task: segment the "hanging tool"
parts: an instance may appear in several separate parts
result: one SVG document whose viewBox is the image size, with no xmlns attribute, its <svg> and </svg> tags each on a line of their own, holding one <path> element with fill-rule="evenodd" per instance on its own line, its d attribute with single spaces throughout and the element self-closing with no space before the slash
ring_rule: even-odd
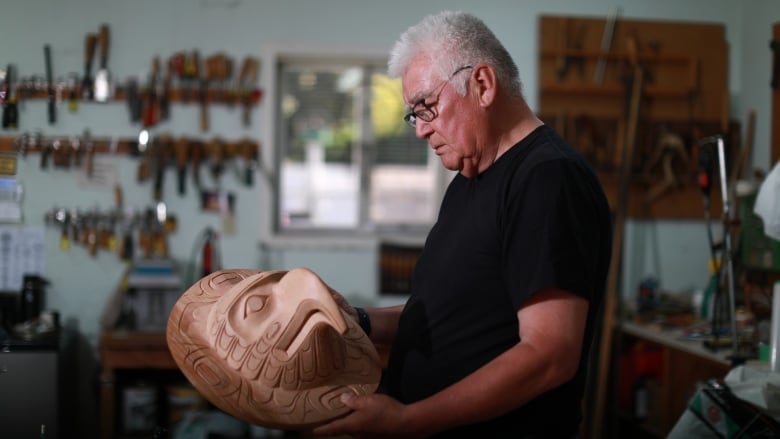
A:
<svg viewBox="0 0 780 439">
<path fill-rule="evenodd" d="M 95 257 L 97 253 L 97 214 L 93 213 L 87 215 L 84 224 L 84 230 L 82 230 L 82 243 L 87 249 L 89 256 Z"/>
<path fill-rule="evenodd" d="M 182 77 L 187 84 L 183 87 L 183 94 L 182 98 L 185 103 L 189 102 L 194 88 L 198 88 L 199 77 L 201 72 L 199 51 L 193 50 L 190 55 L 184 57 L 183 70 Z"/>
<path fill-rule="evenodd" d="M 218 53 L 209 57 L 205 61 L 206 74 L 205 76 L 210 86 L 213 86 L 215 82 L 219 83 L 217 87 L 213 88 L 209 96 L 215 100 L 223 102 L 226 100 L 225 91 L 225 83 L 230 77 L 232 73 L 232 63 L 231 59 L 222 53 Z"/>
<path fill-rule="evenodd" d="M 170 114 L 170 99 L 171 85 L 173 74 L 173 68 L 170 62 L 166 62 L 165 65 L 165 70 L 162 81 L 158 86 L 157 92 L 158 96 L 159 120 L 164 121 L 168 121 Z"/>
<path fill-rule="evenodd" d="M 157 92 L 157 84 L 160 67 L 159 56 L 154 56 L 152 60 L 151 69 L 147 86 L 144 92 L 143 105 L 143 126 L 147 128 L 156 125 L 159 120 L 159 106 Z"/>
<path fill-rule="evenodd" d="M 110 73 L 107 67 L 110 37 L 109 32 L 109 28 L 107 24 L 101 25 L 99 30 L 98 39 L 100 62 L 100 68 L 95 76 L 94 85 L 94 99 L 98 102 L 107 102 L 111 96 L 111 82 Z"/>
<path fill-rule="evenodd" d="M 203 155 L 203 151 L 205 147 L 202 142 L 198 141 L 194 141 L 190 143 L 190 155 L 192 166 L 192 170 L 193 184 L 196 189 L 200 190 L 202 186 L 200 179 L 200 173 L 201 163 Z"/>
<path fill-rule="evenodd" d="M 51 51 L 50 47 L 48 44 L 44 46 L 44 51 L 47 83 L 48 99 L 48 120 L 50 125 L 56 124 L 56 97 L 52 70 Z"/>
<path fill-rule="evenodd" d="M 186 178 L 187 172 L 188 152 L 190 144 L 190 140 L 186 138 L 179 138 L 174 145 L 174 151 L 176 159 L 178 182 L 178 191 L 179 195 L 185 195 L 186 191 Z"/>
<path fill-rule="evenodd" d="M 114 187 L 114 198 L 115 210 L 117 213 L 119 225 L 118 226 L 118 233 L 121 234 L 121 238 L 117 244 L 117 253 L 122 261 L 127 262 L 133 260 L 133 245 L 132 226 L 134 220 L 132 216 L 123 214 L 124 210 L 124 199 L 122 186 L 118 182 Z"/>
<path fill-rule="evenodd" d="M 164 133 L 155 140 L 155 152 L 154 156 L 155 166 L 155 178 L 153 188 L 153 198 L 156 202 L 162 200 L 163 183 L 168 160 L 169 152 L 172 140 L 170 134 Z"/>
<path fill-rule="evenodd" d="M 198 72 L 195 78 L 198 84 L 198 95 L 200 106 L 199 126 L 201 131 L 205 132 L 209 130 L 209 125 L 208 106 L 209 102 L 208 93 L 208 68 L 198 68 Z M 199 60 L 199 53 L 196 51 L 194 56 L 196 60 Z"/>
<path fill-rule="evenodd" d="M 137 168 L 136 181 L 139 183 L 146 181 L 152 174 L 154 146 L 149 143 L 150 132 L 146 129 L 142 129 L 139 133 L 137 144 L 139 152 L 142 156 Z"/>
<path fill-rule="evenodd" d="M 224 163 L 226 152 L 226 146 L 222 140 L 218 138 L 214 138 L 208 146 L 209 158 L 209 165 L 211 176 L 219 187 L 221 177 L 224 171 Z"/>
<path fill-rule="evenodd" d="M 69 145 L 73 155 L 74 166 L 78 168 L 82 166 L 83 162 L 84 148 L 81 147 L 81 139 L 77 136 L 70 136 L 69 139 Z"/>
<path fill-rule="evenodd" d="M 239 75 L 239 91 L 242 110 L 242 122 L 245 127 L 251 126 L 251 111 L 256 97 L 254 91 L 254 85 L 257 81 L 258 69 L 258 60 L 252 57 L 248 57 L 244 59 Z"/>
<path fill-rule="evenodd" d="M 5 78 L 5 100 L 3 108 L 2 123 L 2 129 L 18 129 L 18 111 L 15 90 L 14 91 L 15 70 L 13 65 L 9 64 L 6 71 Z"/>
<path fill-rule="evenodd" d="M 65 212 L 62 217 L 63 217 L 62 221 L 60 237 L 60 243 L 59 248 L 60 246 L 61 251 L 68 251 L 70 247 L 70 239 L 69 230 L 71 226 L 69 214 L 68 216 Z"/>
<path fill-rule="evenodd" d="M 91 179 L 93 175 L 94 169 L 94 164 L 95 146 L 90 133 L 89 129 L 85 129 L 82 136 L 80 142 L 83 146 L 86 156 L 84 163 L 84 172 L 87 179 Z"/>
<path fill-rule="evenodd" d="M 97 35 L 93 33 L 88 33 L 85 38 L 85 56 L 84 75 L 81 84 L 81 95 L 82 99 L 93 100 L 94 98 L 94 91 L 93 89 L 94 79 L 92 75 L 92 66 L 97 40 Z"/>
<path fill-rule="evenodd" d="M 142 119 L 143 103 L 140 94 L 138 80 L 135 78 L 131 78 L 126 81 L 125 91 L 127 104 L 130 117 L 130 122 L 134 124 L 140 122 Z"/>
<path fill-rule="evenodd" d="M 620 6 L 614 6 L 609 15 L 605 24 L 604 32 L 602 35 L 601 48 L 594 74 L 594 81 L 598 84 L 603 83 L 605 66 L 608 54 L 611 48 L 615 26 L 621 11 Z"/>
<path fill-rule="evenodd" d="M 60 139 L 56 138 L 51 141 L 52 149 L 52 155 L 54 167 L 61 168 L 69 168 L 71 164 L 71 154 L 72 152 L 66 143 L 65 145 Z"/>
<path fill-rule="evenodd" d="M 259 155 L 259 145 L 253 141 L 247 139 L 239 144 L 240 152 L 240 159 L 243 165 L 243 173 L 241 180 L 246 186 L 251 187 L 254 183 L 254 174 L 257 166 Z"/>
<path fill-rule="evenodd" d="M 583 49 L 584 39 L 587 28 L 583 25 L 576 29 L 576 33 L 570 34 L 569 30 L 570 22 L 570 18 L 562 18 L 562 33 L 564 40 L 564 53 L 558 58 L 557 75 L 559 80 L 565 80 L 572 65 L 576 65 L 580 77 L 584 76 L 585 59 L 583 55 L 579 54 Z"/>
<path fill-rule="evenodd" d="M 41 149 L 41 153 L 40 168 L 43 169 L 47 169 L 48 167 L 49 158 L 51 154 L 52 150 L 52 146 L 50 142 L 42 140 L 39 144 Z"/>
<path fill-rule="evenodd" d="M 689 159 L 688 154 L 685 148 L 685 143 L 680 135 L 664 130 L 660 135 L 656 146 L 654 155 L 646 162 L 645 170 L 645 174 L 649 174 L 656 166 L 660 164 L 662 169 L 663 178 L 658 182 L 649 188 L 646 194 L 645 202 L 650 203 L 670 189 L 683 186 L 683 181 L 677 177 L 673 164 L 675 157 L 684 164 L 689 164 Z"/>
<path fill-rule="evenodd" d="M 69 112 L 74 113 L 78 110 L 78 83 L 79 81 L 78 74 L 72 73 L 69 77 L 67 84 L 68 90 L 68 108 Z"/>
<path fill-rule="evenodd" d="M 178 81 L 178 86 L 180 90 L 180 94 L 182 101 L 187 102 L 189 98 L 185 89 L 187 84 L 186 80 L 185 65 L 185 56 L 183 52 L 178 52 L 169 57 L 167 64 L 167 70 L 169 73 L 169 80 L 166 86 L 168 88 L 167 93 L 167 100 L 170 101 L 170 94 L 174 78 Z"/>
</svg>

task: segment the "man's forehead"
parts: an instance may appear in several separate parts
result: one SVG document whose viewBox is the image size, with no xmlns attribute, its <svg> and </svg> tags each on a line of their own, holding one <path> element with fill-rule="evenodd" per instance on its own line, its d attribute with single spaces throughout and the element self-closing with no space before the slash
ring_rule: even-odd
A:
<svg viewBox="0 0 780 439">
<path fill-rule="evenodd" d="M 428 94 L 435 81 L 436 77 L 434 70 L 429 62 L 417 61 L 411 63 L 402 76 L 402 86 L 404 98 L 408 107 L 416 104 Z"/>
</svg>

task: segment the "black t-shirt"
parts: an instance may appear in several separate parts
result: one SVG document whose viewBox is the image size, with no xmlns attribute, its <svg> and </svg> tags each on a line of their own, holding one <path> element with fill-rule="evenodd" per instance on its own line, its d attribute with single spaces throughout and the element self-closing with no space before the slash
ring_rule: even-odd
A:
<svg viewBox="0 0 780 439">
<path fill-rule="evenodd" d="M 415 270 L 411 297 L 404 308 L 384 379 L 387 393 L 405 403 L 421 400 L 465 377 L 518 342 L 517 312 L 533 293 L 543 288 L 560 288 L 587 299 L 590 306 L 579 372 L 573 380 L 490 422 L 447 433 L 441 436 L 454 437 L 473 431 L 483 437 L 492 430 L 500 437 L 518 437 L 538 435 L 542 437 L 571 436 L 576 434 L 580 420 L 580 400 L 583 393 L 588 353 L 596 315 L 604 292 L 611 252 L 611 222 L 608 204 L 598 179 L 584 159 L 549 127 L 541 126 L 509 150 L 478 177 L 469 179 L 458 173 L 447 189 L 436 223 L 429 234 Z"/>
</svg>

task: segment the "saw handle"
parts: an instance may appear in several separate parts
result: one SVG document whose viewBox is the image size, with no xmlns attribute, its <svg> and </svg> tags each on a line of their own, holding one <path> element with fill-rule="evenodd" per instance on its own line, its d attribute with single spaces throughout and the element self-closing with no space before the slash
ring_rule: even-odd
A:
<svg viewBox="0 0 780 439">
<path fill-rule="evenodd" d="M 89 75 L 94 58 L 97 41 L 97 35 L 93 33 L 88 33 L 85 38 L 85 64 L 86 70 L 85 75 Z"/>
<path fill-rule="evenodd" d="M 104 24 L 100 26 L 98 38 L 99 44 L 101 68 L 105 69 L 107 64 L 109 41 L 109 28 L 107 24 Z"/>
</svg>

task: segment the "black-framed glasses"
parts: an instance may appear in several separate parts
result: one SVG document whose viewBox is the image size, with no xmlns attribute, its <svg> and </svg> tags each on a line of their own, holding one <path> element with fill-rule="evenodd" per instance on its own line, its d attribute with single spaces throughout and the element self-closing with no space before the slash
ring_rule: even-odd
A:
<svg viewBox="0 0 780 439">
<path fill-rule="evenodd" d="M 438 99 L 445 86 L 459 73 L 474 67 L 470 65 L 466 65 L 457 69 L 446 79 L 439 85 L 412 106 L 411 111 L 404 116 L 403 118 L 406 123 L 412 127 L 416 127 L 417 118 L 427 123 L 433 121 L 437 116 L 434 106 L 438 103 Z M 426 100 L 434 95 L 436 96 L 435 100 L 431 103 L 427 103 Z"/>
</svg>

